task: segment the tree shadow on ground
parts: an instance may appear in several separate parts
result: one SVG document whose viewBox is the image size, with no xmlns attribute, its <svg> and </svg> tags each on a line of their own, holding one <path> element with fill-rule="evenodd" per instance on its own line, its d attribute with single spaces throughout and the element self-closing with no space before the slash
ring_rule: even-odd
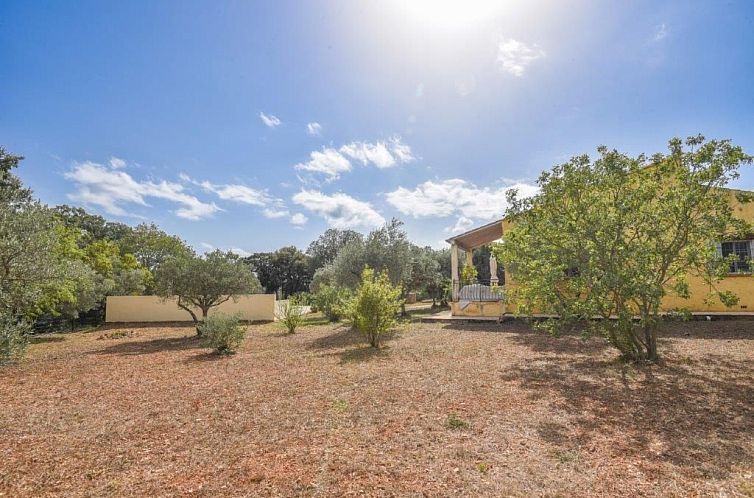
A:
<svg viewBox="0 0 754 498">
<path fill-rule="evenodd" d="M 370 361 L 376 359 L 385 358 L 388 354 L 384 346 L 379 349 L 369 346 L 365 337 L 357 330 L 348 326 L 342 325 L 335 330 L 335 332 L 315 339 L 309 344 L 308 349 L 313 350 L 330 350 L 330 352 L 323 352 L 321 356 L 339 356 L 341 364 Z M 396 334 L 385 335 L 386 340 L 396 336 Z"/>
<path fill-rule="evenodd" d="M 189 357 L 184 360 L 184 363 L 199 363 L 214 362 L 229 359 L 234 355 L 226 355 L 220 354 L 214 351 L 206 351 Z"/>
<path fill-rule="evenodd" d="M 32 344 L 36 344 L 53 343 L 62 342 L 66 340 L 66 338 L 62 336 L 50 336 L 40 335 L 38 336 L 30 336 L 28 341 Z"/>
<path fill-rule="evenodd" d="M 383 359 L 389 356 L 388 350 L 384 347 L 378 349 L 370 346 L 362 346 L 364 347 L 352 348 L 335 354 L 337 354 L 340 358 L 340 362 L 341 364 L 366 362 L 379 359 Z"/>
<path fill-rule="evenodd" d="M 196 324 L 191 321 L 182 321 L 180 322 L 129 322 L 109 323 L 105 323 L 99 326 L 96 330 L 99 331 L 117 329 L 130 329 L 153 328 L 187 328 L 196 329 Z"/>
<path fill-rule="evenodd" d="M 136 355 L 149 354 L 170 351 L 179 351 L 193 349 L 201 347 L 201 339 L 195 335 L 190 337 L 170 338 L 165 338 L 142 341 L 132 341 L 115 344 L 93 352 L 90 354 L 105 355 L 115 354 L 118 355 Z"/>
<path fill-rule="evenodd" d="M 669 362 L 650 366 L 630 366 L 606 360 L 604 356 L 592 358 L 583 356 L 559 358 L 550 355 L 532 359 L 511 367 L 502 377 L 503 381 L 516 383 L 525 391 L 533 404 L 549 399 L 548 410 L 565 415 L 566 423 L 551 421 L 540 424 L 538 434 L 543 440 L 560 447 L 567 446 L 584 447 L 609 440 L 612 452 L 681 466 L 701 479 L 723 478 L 736 468 L 750 466 L 754 455 L 754 383 L 754 360 L 732 361 L 723 355 L 703 354 L 691 365 L 680 365 Z M 535 336 L 531 336 L 531 341 L 536 344 Z"/>
<path fill-rule="evenodd" d="M 337 349 L 364 343 L 364 337 L 354 328 L 345 325 L 341 325 L 336 328 L 334 332 L 330 334 L 316 338 L 309 344 L 308 349 Z"/>
<path fill-rule="evenodd" d="M 525 321 L 519 320 L 511 320 L 499 324 L 495 323 L 465 324 L 450 323 L 443 326 L 443 330 L 456 330 L 460 332 L 487 332 L 505 334 L 506 338 L 526 346 L 537 352 L 547 352 L 564 354 L 585 353 L 596 353 L 606 350 L 611 346 L 599 337 L 585 338 L 579 329 L 561 333 L 557 336 L 550 335 L 545 331 L 535 329 Z"/>
</svg>

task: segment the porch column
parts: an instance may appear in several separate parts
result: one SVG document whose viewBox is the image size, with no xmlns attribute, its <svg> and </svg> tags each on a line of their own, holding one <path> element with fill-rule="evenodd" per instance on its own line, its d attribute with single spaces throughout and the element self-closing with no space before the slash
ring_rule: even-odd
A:
<svg viewBox="0 0 754 498">
<path fill-rule="evenodd" d="M 458 265 L 458 249 L 456 244 L 452 242 L 451 249 L 451 275 L 452 299 L 454 302 L 458 300 L 459 272 Z"/>
</svg>

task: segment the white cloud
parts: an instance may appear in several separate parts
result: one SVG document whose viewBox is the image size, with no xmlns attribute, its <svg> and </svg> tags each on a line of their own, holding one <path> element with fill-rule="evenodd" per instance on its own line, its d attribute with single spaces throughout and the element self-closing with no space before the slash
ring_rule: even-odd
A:
<svg viewBox="0 0 754 498">
<path fill-rule="evenodd" d="M 266 126 L 270 128 L 274 128 L 278 126 L 282 123 L 280 119 L 272 114 L 268 115 L 263 112 L 260 112 L 259 115 L 260 118 Z"/>
<path fill-rule="evenodd" d="M 471 219 L 467 217 L 463 216 L 459 216 L 454 226 L 446 228 L 446 232 L 453 233 L 462 233 L 467 231 L 474 227 L 476 223 Z"/>
<path fill-rule="evenodd" d="M 247 257 L 251 255 L 251 253 L 243 249 L 234 247 L 229 248 L 229 252 L 233 253 L 241 257 Z"/>
<path fill-rule="evenodd" d="M 669 34 L 665 23 L 663 23 L 655 27 L 655 32 L 653 37 L 653 41 L 658 42 L 666 38 Z"/>
<path fill-rule="evenodd" d="M 299 226 L 305 225 L 308 221 L 308 217 L 307 217 L 302 213 L 296 213 L 291 216 L 290 221 L 291 224 Z"/>
<path fill-rule="evenodd" d="M 326 195 L 321 192 L 312 190 L 303 190 L 293 196 L 293 202 L 323 217 L 331 227 L 340 229 L 360 227 L 368 228 L 382 225 L 385 221 L 383 217 L 366 202 L 358 200 L 344 193 L 336 193 L 332 195 Z"/>
<path fill-rule="evenodd" d="M 506 192 L 513 188 L 518 189 L 520 196 L 530 196 L 536 193 L 537 186 L 519 182 L 493 188 L 487 187 L 480 187 L 461 179 L 450 179 L 442 181 L 427 181 L 419 185 L 412 190 L 402 187 L 386 194 L 387 202 L 403 214 L 412 216 L 416 218 L 425 217 L 445 217 L 453 215 L 460 216 L 453 231 L 464 231 L 470 227 L 473 220 L 489 220 L 501 217 L 507 208 Z"/>
<path fill-rule="evenodd" d="M 214 184 L 208 181 L 197 182 L 182 174 L 182 178 L 202 187 L 206 191 L 216 194 L 220 199 L 234 202 L 263 207 L 275 201 L 266 191 L 252 188 L 241 184 Z"/>
<path fill-rule="evenodd" d="M 116 169 L 124 168 L 126 165 L 126 161 L 125 161 L 114 156 L 110 158 L 109 163 L 111 167 L 111 168 Z"/>
<path fill-rule="evenodd" d="M 497 60 L 503 70 L 517 77 L 521 77 L 529 65 L 536 60 L 545 57 L 545 52 L 536 45 L 528 46 L 523 42 L 513 39 L 504 39 L 499 41 Z"/>
<path fill-rule="evenodd" d="M 399 164 L 411 162 L 415 159 L 409 146 L 403 143 L 400 137 L 394 137 L 386 141 L 382 141 L 374 143 L 364 142 L 353 142 L 343 145 L 339 149 L 331 148 L 325 148 L 321 151 L 311 152 L 309 161 L 299 163 L 294 166 L 296 170 L 312 172 L 325 175 L 328 182 L 339 178 L 341 174 L 352 170 L 351 160 L 359 162 L 364 166 L 373 165 L 381 169 L 393 167 Z"/>
<path fill-rule="evenodd" d="M 288 216 L 290 214 L 288 210 L 284 207 L 273 207 L 271 208 L 267 208 L 263 209 L 263 213 L 266 218 L 272 219 L 276 219 Z"/>
<path fill-rule="evenodd" d="M 335 180 L 344 172 L 350 171 L 352 168 L 350 161 L 339 152 L 332 148 L 325 148 L 321 151 L 315 151 L 311 152 L 309 161 L 297 164 L 293 167 L 297 170 L 306 171 L 323 174 L 328 177 L 328 180 Z"/>
<path fill-rule="evenodd" d="M 82 163 L 75 163 L 72 169 L 63 176 L 77 184 L 78 191 L 68 197 L 85 204 L 97 206 L 114 215 L 124 216 L 133 214 L 125 209 L 123 205 L 134 204 L 148 207 L 147 198 L 151 197 L 171 201 L 181 206 L 174 213 L 180 217 L 191 220 L 198 220 L 208 218 L 222 210 L 213 203 L 206 203 L 185 192 L 182 184 L 164 181 L 157 183 L 150 181 L 136 181 L 128 174 L 122 171 L 107 167 L 101 164 L 87 161 Z"/>
<path fill-rule="evenodd" d="M 312 136 L 319 136 L 321 133 L 322 129 L 322 125 L 317 122 L 311 122 L 306 125 L 307 129 L 307 133 Z"/>
<path fill-rule="evenodd" d="M 207 251 L 211 251 L 215 249 L 215 248 L 213 245 L 206 242 L 200 242 L 200 245 Z"/>
<path fill-rule="evenodd" d="M 353 143 L 342 146 L 340 152 L 353 160 L 359 161 L 366 166 L 371 162 L 377 167 L 381 169 L 391 167 L 395 165 L 396 161 L 384 142 L 379 142 L 374 144 L 361 142 L 353 142 Z"/>
</svg>

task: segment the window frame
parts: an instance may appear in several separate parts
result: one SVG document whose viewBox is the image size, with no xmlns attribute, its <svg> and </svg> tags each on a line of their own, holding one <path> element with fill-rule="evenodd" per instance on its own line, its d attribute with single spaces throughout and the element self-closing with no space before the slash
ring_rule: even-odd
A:
<svg viewBox="0 0 754 498">
<path fill-rule="evenodd" d="M 738 240 L 727 240 L 719 242 L 718 247 L 719 255 L 724 258 L 731 254 L 738 256 L 737 260 L 731 263 L 729 268 L 728 275 L 748 275 L 753 273 L 754 259 L 753 260 L 754 250 L 754 240 L 750 239 L 740 239 Z M 724 245 L 731 244 L 730 248 L 725 255 Z M 743 252 L 739 249 L 745 248 Z"/>
</svg>

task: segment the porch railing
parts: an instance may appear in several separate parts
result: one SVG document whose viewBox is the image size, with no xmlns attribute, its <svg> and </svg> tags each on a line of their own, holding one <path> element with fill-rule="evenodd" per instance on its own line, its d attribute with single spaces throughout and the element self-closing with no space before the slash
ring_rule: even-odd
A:
<svg viewBox="0 0 754 498">
<path fill-rule="evenodd" d="M 472 281 L 452 280 L 452 300 L 455 302 L 463 301 L 480 302 L 494 302 L 502 300 L 504 288 L 497 283 L 489 280 L 476 280 Z"/>
</svg>

